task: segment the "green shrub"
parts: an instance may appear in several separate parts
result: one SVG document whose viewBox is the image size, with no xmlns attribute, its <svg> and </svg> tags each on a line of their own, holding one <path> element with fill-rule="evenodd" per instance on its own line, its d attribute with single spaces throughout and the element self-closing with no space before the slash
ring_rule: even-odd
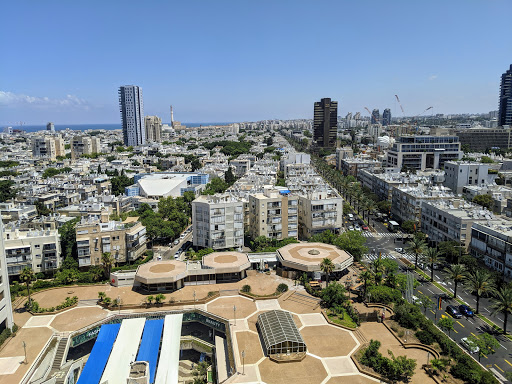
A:
<svg viewBox="0 0 512 384">
<path fill-rule="evenodd" d="M 246 284 L 247 285 L 242 286 L 241 291 L 241 292 L 246 293 L 250 293 L 251 291 L 251 286 Z"/>
<path fill-rule="evenodd" d="M 276 292 L 281 293 L 287 292 L 288 290 L 288 285 L 284 283 L 280 283 L 282 284 L 279 284 L 276 290 Z"/>
<path fill-rule="evenodd" d="M 371 296 L 372 303 L 373 302 L 385 304 L 398 303 L 403 302 L 402 293 L 397 289 L 386 286 L 371 286 L 366 290 Z"/>
<path fill-rule="evenodd" d="M 434 340 L 434 339 L 433 335 L 429 332 L 422 330 L 415 332 L 415 335 L 422 344 L 429 345 L 433 344 Z"/>
</svg>

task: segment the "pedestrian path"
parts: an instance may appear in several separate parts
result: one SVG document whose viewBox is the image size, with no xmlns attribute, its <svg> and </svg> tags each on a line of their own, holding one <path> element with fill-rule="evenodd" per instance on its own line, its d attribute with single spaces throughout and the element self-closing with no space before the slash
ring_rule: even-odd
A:
<svg viewBox="0 0 512 384">
<path fill-rule="evenodd" d="M 379 233 L 375 233 L 367 231 L 366 231 L 361 234 L 365 237 L 388 237 L 393 238 L 402 237 L 405 235 L 402 233 L 393 233 L 389 232 Z"/>
</svg>

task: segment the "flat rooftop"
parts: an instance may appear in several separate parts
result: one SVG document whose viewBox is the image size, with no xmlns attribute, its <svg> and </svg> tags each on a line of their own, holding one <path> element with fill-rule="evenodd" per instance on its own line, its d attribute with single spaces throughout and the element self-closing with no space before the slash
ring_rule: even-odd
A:
<svg viewBox="0 0 512 384">
<path fill-rule="evenodd" d="M 250 267 L 250 263 L 247 255 L 243 253 L 237 252 L 215 252 L 207 255 L 203 257 L 203 267 L 215 269 L 215 273 L 232 273 L 239 272 L 246 269 Z"/>
<path fill-rule="evenodd" d="M 178 260 L 167 260 L 165 261 L 161 261 L 151 262 L 143 264 L 138 267 L 135 279 L 140 282 L 147 284 L 151 284 L 171 282 L 175 282 L 187 276 L 187 268 L 186 263 Z"/>
<path fill-rule="evenodd" d="M 281 248 L 277 252 L 282 264 L 287 267 L 308 272 L 316 271 L 320 271 L 320 264 L 324 258 L 329 258 L 335 265 L 335 271 L 339 271 L 344 269 L 351 265 L 353 261 L 353 257 L 345 251 L 340 249 L 333 245 L 321 243 L 296 243 L 294 244 L 289 244 Z"/>
</svg>

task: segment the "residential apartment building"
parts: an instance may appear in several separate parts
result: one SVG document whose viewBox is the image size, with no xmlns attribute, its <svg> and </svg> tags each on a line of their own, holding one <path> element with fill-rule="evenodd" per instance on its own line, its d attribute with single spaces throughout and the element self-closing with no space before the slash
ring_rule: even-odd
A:
<svg viewBox="0 0 512 384">
<path fill-rule="evenodd" d="M 143 105 L 142 90 L 140 87 L 132 85 L 128 85 L 119 87 L 119 101 L 122 125 L 124 144 L 127 146 L 136 146 L 146 144 L 146 135 Z"/>
<path fill-rule="evenodd" d="M 424 170 L 428 168 L 437 169 L 443 169 L 446 161 L 458 160 L 462 157 L 461 144 L 457 136 L 429 136 L 416 135 L 412 136 L 400 136 L 387 153 L 387 166 L 400 169 L 405 168 L 419 170 Z"/>
<path fill-rule="evenodd" d="M 333 232 L 339 232 L 342 227 L 343 203 L 343 198 L 333 191 L 328 189 L 320 191 L 318 189 L 299 196 L 299 229 L 301 238 L 306 239 L 316 234 L 329 230 Z"/>
<path fill-rule="evenodd" d="M 133 262 L 143 255 L 147 248 L 146 245 L 147 240 L 146 229 L 135 217 L 130 217 L 123 222 L 119 221 L 113 221 L 103 222 L 94 218 L 83 218 L 76 228 L 77 249 L 79 265 L 81 267 L 85 267 L 97 265 L 101 265 L 103 253 L 110 252 L 117 263 Z"/>
<path fill-rule="evenodd" d="M 37 217 L 37 210 L 35 205 L 29 205 L 17 204 L 13 202 L 7 202 L 5 203 L 0 203 L 0 213 L 2 221 L 6 223 L 13 221 L 29 221 Z"/>
<path fill-rule="evenodd" d="M 500 92 L 498 118 L 498 125 L 503 126 L 507 125 L 512 127 L 512 65 L 510 65 L 510 69 L 505 72 L 501 77 Z"/>
<path fill-rule="evenodd" d="M 72 159 L 76 159 L 83 155 L 90 155 L 94 153 L 99 153 L 101 150 L 100 138 L 89 136 L 75 136 L 71 141 L 71 155 Z"/>
<path fill-rule="evenodd" d="M 354 157 L 354 153 L 352 147 L 343 147 L 341 148 L 336 148 L 336 167 L 338 170 L 341 169 L 341 161 L 344 159 L 350 158 Z"/>
<path fill-rule="evenodd" d="M 444 170 L 445 168 L 445 178 L 444 185 L 452 190 L 455 194 L 461 194 L 465 186 L 470 186 L 474 185 L 481 186 L 491 182 L 488 177 L 489 164 L 470 162 L 458 162 L 450 161 L 445 163 Z"/>
<path fill-rule="evenodd" d="M 366 157 L 356 157 L 350 158 L 343 159 L 338 163 L 340 168 L 337 168 L 346 176 L 350 175 L 356 177 L 357 177 L 360 171 L 364 169 L 368 169 L 373 170 L 382 168 L 382 162 L 377 160 Z"/>
<path fill-rule="evenodd" d="M 429 241 L 436 243 L 447 241 L 455 241 L 468 248 L 471 240 L 471 228 L 473 223 L 485 223 L 489 220 L 495 218 L 493 214 L 480 206 L 469 203 L 462 199 L 454 199 L 450 200 L 430 201 L 422 201 L 421 210 L 421 231 L 429 236 Z"/>
<path fill-rule="evenodd" d="M 201 247 L 212 248 L 216 250 L 231 248 L 242 248 L 244 239 L 244 203 L 239 199 L 227 194 L 221 195 L 206 195 L 200 196 L 192 202 L 193 247 Z"/>
<path fill-rule="evenodd" d="M 337 114 L 338 102 L 333 101 L 329 98 L 324 98 L 319 102 L 314 102 L 314 118 L 313 139 L 319 147 L 336 147 L 337 133 Z"/>
<path fill-rule="evenodd" d="M 65 147 L 63 139 L 60 137 L 36 137 L 32 139 L 32 156 L 35 158 L 45 158 L 51 160 L 55 160 L 57 156 L 65 156 Z"/>
<path fill-rule="evenodd" d="M 25 267 L 31 268 L 35 273 L 44 272 L 54 272 L 60 267 L 61 261 L 60 235 L 57 230 L 39 230 L 21 229 L 14 227 L 6 227 L 3 234 L 6 257 L 7 272 L 10 276 L 19 275 Z"/>
<path fill-rule="evenodd" d="M 249 195 L 249 224 L 247 230 L 252 239 L 262 236 L 272 239 L 280 240 L 291 237 L 298 238 L 298 197 L 291 195 L 288 190 L 278 190 L 267 188 L 263 192 Z"/>
<path fill-rule="evenodd" d="M 489 267 L 502 273 L 507 277 L 512 277 L 512 221 L 504 218 L 501 218 L 485 223 L 474 223 L 472 226 L 471 241 L 469 250 L 471 255 L 483 261 Z"/>
<path fill-rule="evenodd" d="M 251 166 L 251 160 L 249 159 L 235 159 L 231 161 L 230 160 L 229 164 L 235 177 L 241 177 L 243 176 L 250 170 Z"/>
<path fill-rule="evenodd" d="M 145 124 L 144 122 L 146 133 L 146 138 L 147 142 L 161 142 L 162 128 L 162 123 L 161 119 L 157 116 L 145 116 Z"/>
<path fill-rule="evenodd" d="M 9 278 L 7 264 L 5 248 L 4 241 L 3 229 L 3 225 L 0 220 L 0 332 L 7 328 L 12 328 L 14 323 L 13 316 L 11 301 L 9 282 Z"/>
</svg>

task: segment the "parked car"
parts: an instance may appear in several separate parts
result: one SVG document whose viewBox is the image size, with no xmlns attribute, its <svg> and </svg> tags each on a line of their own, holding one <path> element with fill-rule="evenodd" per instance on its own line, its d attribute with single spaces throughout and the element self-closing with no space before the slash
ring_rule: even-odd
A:
<svg viewBox="0 0 512 384">
<path fill-rule="evenodd" d="M 450 305 L 449 304 L 446 308 L 446 312 L 451 316 L 454 318 L 458 319 L 462 318 L 462 314 L 458 311 L 457 307 Z"/>
<path fill-rule="evenodd" d="M 175 253 L 174 258 L 174 259 L 178 259 L 180 257 L 181 251 L 180 253 L 179 251 Z"/>
<path fill-rule="evenodd" d="M 180 244 L 179 243 L 179 240 L 177 239 L 176 239 L 173 244 L 176 245 Z"/>
<path fill-rule="evenodd" d="M 459 312 L 467 317 L 473 317 L 474 315 L 474 313 L 469 306 L 465 305 L 459 305 L 458 310 L 459 308 Z"/>
<path fill-rule="evenodd" d="M 180 239 L 184 239 L 186 235 L 187 234 L 181 234 L 180 237 Z"/>
<path fill-rule="evenodd" d="M 403 253 L 404 252 L 403 248 L 395 248 L 395 251 L 399 253 Z"/>
<path fill-rule="evenodd" d="M 348 230 L 349 229 L 351 231 L 355 230 L 354 229 L 354 226 L 349 226 Z"/>
<path fill-rule="evenodd" d="M 363 224 L 362 228 L 364 231 L 368 231 L 369 230 L 368 226 L 364 225 Z"/>
<path fill-rule="evenodd" d="M 356 224 L 354 227 L 354 228 L 356 231 L 360 231 L 361 229 L 361 227 L 360 226 Z"/>
<path fill-rule="evenodd" d="M 478 353 L 479 351 L 479 347 L 471 340 L 466 337 L 465 337 L 460 340 L 461 344 L 471 353 Z"/>
</svg>

